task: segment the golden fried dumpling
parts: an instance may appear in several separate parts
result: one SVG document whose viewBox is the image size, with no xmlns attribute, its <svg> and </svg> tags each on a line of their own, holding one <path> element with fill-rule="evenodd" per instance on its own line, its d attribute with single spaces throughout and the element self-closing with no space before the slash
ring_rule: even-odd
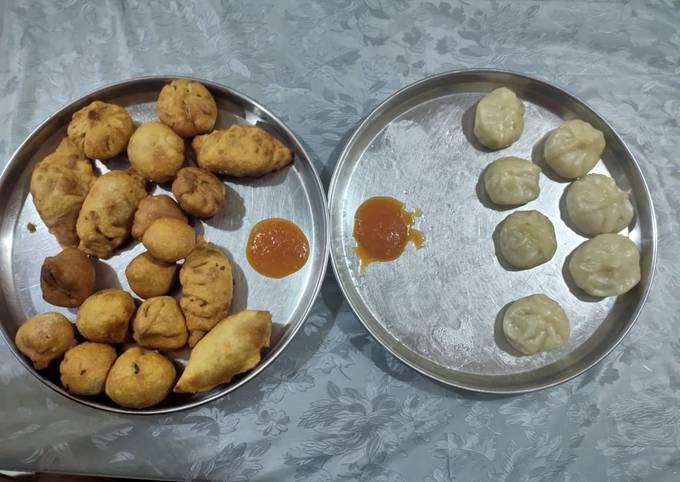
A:
<svg viewBox="0 0 680 482">
<path fill-rule="evenodd" d="M 82 150 L 88 158 L 104 160 L 114 157 L 125 150 L 134 131 L 134 124 L 128 112 L 121 106 L 100 101 L 95 101 L 73 114 L 67 130 L 68 136 L 72 142 Z"/>
<path fill-rule="evenodd" d="M 62 246 L 78 247 L 78 240 L 76 230 L 76 221 L 82 205 L 85 198 L 96 179 L 91 163 L 83 154 L 68 138 L 64 138 L 56 150 L 37 164 L 31 176 L 30 191 L 37 210 L 44 223 Z"/>
<path fill-rule="evenodd" d="M 173 218 L 161 218 L 154 221 L 145 232 L 142 238 L 142 242 L 150 254 L 156 259 L 167 262 L 175 262 L 188 256 L 194 248 L 196 241 L 196 234 L 193 228 L 183 221 Z"/>
<path fill-rule="evenodd" d="M 235 124 L 226 129 L 213 131 L 212 133 L 195 137 L 192 143 L 198 165 L 212 172 L 237 177 L 257 177 L 282 168 L 292 162 L 293 156 L 291 150 L 280 141 L 259 127 Z"/>
<path fill-rule="evenodd" d="M 68 247 L 55 256 L 46 258 L 41 268 L 40 283 L 43 299 L 53 305 L 65 307 L 76 307 L 81 305 L 85 299 L 94 292 L 95 284 L 95 270 L 89 257 L 82 251 L 76 248 Z"/>
<path fill-rule="evenodd" d="M 80 395 L 96 395 L 102 393 L 108 373 L 117 356 L 114 348 L 107 344 L 88 342 L 84 342 L 68 350 L 60 364 L 60 379 L 63 386 L 69 393 Z"/>
<path fill-rule="evenodd" d="M 123 343 L 127 336 L 129 322 L 136 308 L 133 298 L 129 293 L 118 289 L 105 289 L 94 294 L 86 299 L 81 306 L 77 316 L 76 323 L 78 330 L 83 337 L 90 341 L 105 343 Z"/>
<path fill-rule="evenodd" d="M 246 310 L 223 319 L 203 337 L 192 350 L 189 361 L 174 389 L 178 393 L 195 393 L 208 391 L 218 385 L 229 382 L 236 375 L 250 370 L 259 364 L 261 357 L 261 349 L 269 347 L 272 328 L 272 319 L 270 311 L 263 311 Z"/>
<path fill-rule="evenodd" d="M 133 322 L 133 338 L 140 346 L 162 350 L 173 350 L 181 348 L 186 344 L 188 336 L 185 319 L 177 301 L 169 296 L 160 296 L 147 299 L 139 308 Z"/>
<path fill-rule="evenodd" d="M 134 258 L 126 268 L 125 273 L 130 288 L 139 296 L 143 298 L 149 298 L 164 295 L 171 291 L 176 281 L 177 267 L 176 263 L 167 263 L 153 258 L 148 252 L 144 252 Z"/>
<path fill-rule="evenodd" d="M 191 166 L 180 169 L 175 179 L 172 184 L 172 192 L 180 206 L 183 210 L 192 215 L 202 218 L 207 218 L 213 216 L 224 209 L 225 203 L 226 190 L 223 182 L 212 173 L 203 169 Z"/>
<path fill-rule="evenodd" d="M 230 307 L 233 295 L 233 280 L 231 263 L 221 250 L 201 238 L 192 252 L 186 259 L 180 270 L 180 282 L 182 286 L 182 296 L 180 300 L 180 305 L 184 313 L 190 334 L 189 345 L 194 346 L 198 340 L 220 320 L 225 317 Z"/>
<path fill-rule="evenodd" d="M 105 392 L 109 398 L 122 407 L 139 409 L 153 406 L 163 401 L 171 389 L 176 377 L 176 372 L 172 362 L 159 353 L 133 346 L 120 355 L 109 372 L 105 385 Z"/>
<path fill-rule="evenodd" d="M 206 87 L 201 83 L 186 79 L 178 79 L 171 82 L 163 87 L 157 101 L 157 109 L 161 121 L 182 137 L 189 137 L 208 132 L 213 129 L 217 118 L 217 107 L 214 99 Z"/>
<path fill-rule="evenodd" d="M 144 233 L 153 221 L 163 217 L 179 219 L 186 223 L 187 217 L 173 199 L 166 195 L 152 195 L 145 198 L 139 203 L 135 212 L 131 232 L 133 237 L 138 240 L 141 240 Z"/>
<path fill-rule="evenodd" d="M 87 196 L 80 211 L 76 226 L 80 243 L 79 248 L 88 254 L 100 258 L 107 258 L 111 256 L 114 249 L 118 247 L 129 237 L 134 213 L 140 201 L 147 196 L 145 181 L 133 171 L 110 171 L 97 179 Z"/>
<path fill-rule="evenodd" d="M 131 166 L 146 178 L 154 182 L 162 183 L 174 178 L 184 161 L 184 140 L 169 127 L 161 122 L 154 121 L 144 123 L 138 127 L 130 139 L 127 149 L 128 158 Z"/>
<path fill-rule="evenodd" d="M 17 331 L 15 338 L 15 342 L 19 351 L 31 360 L 35 368 L 39 370 L 47 367 L 51 361 L 62 357 L 65 352 L 75 344 L 73 327 L 67 318 L 57 312 L 48 312 L 34 316 L 21 325 Z"/>
</svg>

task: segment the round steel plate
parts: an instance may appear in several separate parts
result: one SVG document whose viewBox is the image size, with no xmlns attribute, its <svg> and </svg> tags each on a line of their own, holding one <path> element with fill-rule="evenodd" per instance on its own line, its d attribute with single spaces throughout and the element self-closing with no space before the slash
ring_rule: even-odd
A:
<svg viewBox="0 0 680 482">
<path fill-rule="evenodd" d="M 609 124 L 583 102 L 553 85 L 516 73 L 487 70 L 469 70 L 436 75 L 406 87 L 386 100 L 367 117 L 347 144 L 336 167 L 329 192 L 332 264 L 341 287 L 353 310 L 372 335 L 397 358 L 426 375 L 453 386 L 486 393 L 520 393 L 552 386 L 582 373 L 603 358 L 620 342 L 637 318 L 650 288 L 656 255 L 656 227 L 651 197 L 635 158 Z M 603 132 L 608 146 L 593 172 L 610 174 L 622 189 L 629 190 L 636 210 L 634 225 L 624 231 L 641 249 L 642 279 L 637 287 L 619 298 L 592 299 L 576 288 L 566 275 L 565 259 L 585 239 L 570 228 L 563 214 L 564 193 L 569 184 L 559 179 L 545 166 L 542 154 L 545 136 L 566 119 L 581 118 Z M 366 198 L 378 195 L 392 196 L 424 212 L 415 225 L 426 235 L 426 246 L 418 251 L 411 246 L 394 262 L 372 264 L 360 275 L 352 232 L 354 212 Z M 515 299 L 540 291 L 559 301 L 571 320 L 572 336 L 560 350 L 531 356 L 516 356 L 508 346 L 499 327 L 504 307 Z M 507 270 L 496 255 L 493 231 L 511 211 L 535 208 L 549 217 L 554 224 L 559 247 L 552 261 L 530 270 Z M 513 89 L 526 105 L 524 135 L 507 149 L 492 152 L 480 147 L 471 132 L 476 104 L 483 95 L 503 85 Z M 524 206 L 511 209 L 495 208 L 487 199 L 479 177 L 491 161 L 505 155 L 530 159 L 542 167 L 540 198 Z"/>
<path fill-rule="evenodd" d="M 40 312 L 59 311 L 74 321 L 77 311 L 52 306 L 42 299 L 39 283 L 40 268 L 44 258 L 59 253 L 60 247 L 40 219 L 29 194 L 30 175 L 35 164 L 56 148 L 73 113 L 94 100 L 108 101 L 124 106 L 137 124 L 157 118 L 155 103 L 161 88 L 173 78 L 152 77 L 132 80 L 105 87 L 77 100 L 56 113 L 35 130 L 13 155 L 0 177 L 0 318 L 4 335 L 20 361 L 35 376 L 58 393 L 84 404 L 113 412 L 155 414 L 172 412 L 194 407 L 226 395 L 254 378 L 281 353 L 305 320 L 319 291 L 324 275 L 328 253 L 327 214 L 323 187 L 310 159 L 299 140 L 278 118 L 257 102 L 224 86 L 199 79 L 211 92 L 217 103 L 219 112 L 216 129 L 235 123 L 258 125 L 277 137 L 295 152 L 295 163 L 283 169 L 255 180 L 227 180 L 227 206 L 223 212 L 207 220 L 194 220 L 197 232 L 224 250 L 230 258 L 234 267 L 235 295 L 231 309 L 232 313 L 247 308 L 272 311 L 274 325 L 271 345 L 256 368 L 231 382 L 206 393 L 191 396 L 171 394 L 161 405 L 146 410 L 127 410 L 116 406 L 105 396 L 92 398 L 71 395 L 60 387 L 57 363 L 42 371 L 35 371 L 28 360 L 17 352 L 13 341 L 17 329 L 24 320 Z M 259 221 L 271 217 L 287 218 L 297 224 L 308 237 L 311 255 L 301 271 L 282 279 L 266 278 L 255 272 L 246 261 L 245 248 L 250 228 Z M 129 290 L 124 271 L 130 260 L 145 249 L 140 243 L 127 242 L 110 260 L 96 261 L 97 289 L 116 287 Z M 96 166 L 101 173 L 113 168 L 124 168 L 128 166 L 125 156 L 105 163 L 97 161 Z M 189 349 L 169 354 L 179 368 L 187 362 Z M 169 185 L 156 186 L 154 193 L 168 193 Z M 30 222 L 38 228 L 33 234 L 27 227 Z"/>
</svg>

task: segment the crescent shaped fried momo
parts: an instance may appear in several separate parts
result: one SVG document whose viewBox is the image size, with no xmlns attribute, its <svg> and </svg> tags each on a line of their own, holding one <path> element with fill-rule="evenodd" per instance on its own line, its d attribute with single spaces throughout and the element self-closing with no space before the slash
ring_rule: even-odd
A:
<svg viewBox="0 0 680 482">
<path fill-rule="evenodd" d="M 197 164 L 201 167 L 211 172 L 236 177 L 257 177 L 282 168 L 292 162 L 293 158 L 292 151 L 280 141 L 259 127 L 234 124 L 227 129 L 217 130 L 205 135 L 196 136 L 192 142 Z"/>
<path fill-rule="evenodd" d="M 261 357 L 260 351 L 270 344 L 272 325 L 271 313 L 267 311 L 244 310 L 221 321 L 196 344 L 191 353 L 189 361 L 174 389 L 178 393 L 195 393 L 208 391 L 220 384 L 227 383 L 236 375 L 250 370 L 259 364 Z"/>
<path fill-rule="evenodd" d="M 97 179 L 84 201 L 77 220 L 76 227 L 80 243 L 79 248 L 88 254 L 100 258 L 107 258 L 111 256 L 114 249 L 121 245 L 130 235 L 134 213 L 140 201 L 147 196 L 145 181 L 133 171 L 110 171 Z"/>
<path fill-rule="evenodd" d="M 68 138 L 64 138 L 55 151 L 37 164 L 31 176 L 30 191 L 38 213 L 50 232 L 56 237 L 60 245 L 64 247 L 77 247 L 79 241 L 76 229 L 76 221 L 82 205 L 96 178 L 91 163 L 84 155 Z"/>
<path fill-rule="evenodd" d="M 196 246 L 186 259 L 180 270 L 180 282 L 182 286 L 182 296 L 180 300 L 180 305 L 185 316 L 189 333 L 189 344 L 192 348 L 203 336 L 207 332 L 226 316 L 232 301 L 233 293 L 233 278 L 231 264 L 223 252 L 201 238 L 197 242 Z"/>
</svg>

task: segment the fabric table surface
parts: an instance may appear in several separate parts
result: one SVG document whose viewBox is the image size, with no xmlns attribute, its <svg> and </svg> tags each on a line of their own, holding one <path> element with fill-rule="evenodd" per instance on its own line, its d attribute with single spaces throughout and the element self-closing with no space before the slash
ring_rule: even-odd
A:
<svg viewBox="0 0 680 482">
<path fill-rule="evenodd" d="M 327 187 L 341 148 L 363 117 L 395 90 L 430 74 L 465 68 L 497 68 L 521 72 L 552 82 L 585 100 L 614 126 L 639 160 L 653 196 L 659 229 L 659 257 L 652 293 L 635 328 L 612 354 L 585 375 L 551 389 L 520 396 L 483 396 L 449 388 L 418 374 L 388 354 L 367 332 L 349 309 L 330 270 L 310 317 L 281 357 L 250 384 L 218 401 L 170 416 L 145 417 L 112 415 L 80 406 L 49 390 L 22 368 L 4 342 L 0 342 L 0 469 L 73 472 L 183 480 L 280 480 L 453 481 L 680 481 L 680 218 L 680 5 L 677 0 L 623 1 L 464 1 L 456 4 L 437 1 L 376 0 L 208 2 L 0 2 L 0 107 L 5 119 L 0 125 L 0 167 L 25 138 L 44 119 L 70 101 L 107 83 L 147 75 L 190 75 L 229 85 L 266 105 L 304 141 Z"/>
</svg>

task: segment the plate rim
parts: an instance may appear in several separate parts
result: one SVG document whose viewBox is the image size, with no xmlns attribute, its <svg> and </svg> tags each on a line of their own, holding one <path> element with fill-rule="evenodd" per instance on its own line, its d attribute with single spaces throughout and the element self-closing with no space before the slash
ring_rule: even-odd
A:
<svg viewBox="0 0 680 482">
<path fill-rule="evenodd" d="M 336 162 L 328 191 L 328 215 L 331 222 L 329 228 L 330 260 L 334 275 L 344 297 L 355 316 L 376 341 L 392 355 L 414 370 L 442 384 L 467 391 L 492 395 L 508 395 L 528 393 L 553 387 L 573 379 L 594 367 L 610 354 L 625 338 L 636 323 L 645 305 L 654 282 L 657 261 L 658 239 L 656 214 L 650 190 L 639 163 L 629 148 L 612 125 L 587 103 L 569 91 L 551 82 L 519 72 L 503 69 L 469 68 L 454 70 L 433 74 L 417 80 L 398 89 L 381 102 L 361 121 L 345 144 Z M 558 379 L 535 385 L 504 389 L 482 388 L 474 385 L 445 378 L 419 365 L 396 351 L 369 322 L 363 319 L 359 314 L 356 301 L 348 294 L 349 286 L 345 286 L 339 273 L 340 260 L 336 258 L 334 246 L 334 234 L 337 228 L 332 222 L 335 215 L 334 205 L 337 201 L 339 177 L 339 173 L 348 161 L 349 152 L 377 116 L 400 96 L 425 84 L 433 83 L 445 78 L 455 77 L 466 74 L 491 75 L 508 75 L 539 83 L 561 92 L 578 102 L 609 128 L 632 161 L 633 166 L 639 176 L 642 190 L 649 203 L 651 235 L 651 257 L 648 277 L 649 282 L 640 295 L 640 300 L 631 316 L 628 324 L 609 347 L 585 365 Z"/>
<path fill-rule="evenodd" d="M 19 363 L 36 379 L 56 393 L 89 408 L 117 414 L 145 416 L 171 414 L 193 409 L 228 395 L 252 380 L 278 358 L 286 347 L 291 343 L 307 320 L 318 299 L 325 278 L 330 252 L 330 230 L 328 200 L 324 186 L 312 159 L 300 138 L 276 115 L 263 105 L 249 96 L 221 83 L 193 76 L 164 74 L 141 76 L 106 83 L 77 97 L 63 105 L 51 114 L 29 133 L 9 157 L 7 162 L 0 170 L 0 190 L 8 181 L 10 173 L 15 166 L 17 157 L 26 147 L 53 119 L 80 102 L 99 95 L 105 95 L 108 90 L 138 84 L 157 82 L 169 82 L 173 80 L 184 79 L 200 82 L 210 89 L 219 90 L 251 104 L 275 121 L 280 129 L 296 143 L 296 148 L 304 154 L 305 160 L 311 170 L 313 179 L 320 196 L 322 225 L 320 230 L 325 236 L 321 243 L 321 265 L 313 280 L 312 296 L 302 312 L 299 321 L 291 327 L 286 339 L 267 353 L 267 359 L 262 361 L 253 369 L 249 371 L 238 381 L 207 397 L 175 407 L 164 407 L 140 409 L 129 409 L 113 405 L 106 405 L 70 393 L 38 373 L 18 350 L 6 331 L 4 323 L 0 323 L 0 334 Z"/>
</svg>

